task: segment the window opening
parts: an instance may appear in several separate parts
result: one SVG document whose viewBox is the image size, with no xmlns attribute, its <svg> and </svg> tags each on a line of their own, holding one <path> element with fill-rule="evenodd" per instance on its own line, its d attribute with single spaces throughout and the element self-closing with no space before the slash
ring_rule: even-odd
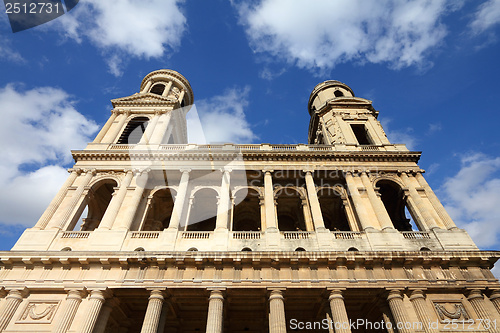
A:
<svg viewBox="0 0 500 333">
<path fill-rule="evenodd" d="M 363 145 L 368 145 L 372 144 L 371 140 L 369 138 L 366 128 L 364 124 L 351 124 L 351 127 L 358 142 L 358 144 Z"/>
<path fill-rule="evenodd" d="M 165 85 L 163 84 L 156 84 L 151 88 L 150 92 L 158 95 L 162 95 L 165 89 Z"/>
<path fill-rule="evenodd" d="M 148 124 L 149 118 L 145 117 L 135 117 L 129 121 L 119 139 L 117 143 L 120 144 L 135 144 L 139 143 L 145 131 Z"/>
<path fill-rule="evenodd" d="M 339 90 L 335 90 L 334 94 L 336 98 L 337 97 L 341 97 L 344 96 L 343 92 Z"/>
</svg>

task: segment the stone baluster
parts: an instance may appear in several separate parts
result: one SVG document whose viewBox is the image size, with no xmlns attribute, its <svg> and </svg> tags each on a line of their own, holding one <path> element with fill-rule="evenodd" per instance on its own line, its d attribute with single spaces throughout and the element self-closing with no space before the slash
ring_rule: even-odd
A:
<svg viewBox="0 0 500 333">
<path fill-rule="evenodd" d="M 429 315 L 424 293 L 422 290 L 413 290 L 410 296 L 410 300 L 416 310 L 419 319 L 423 326 L 424 331 L 427 333 L 437 333 L 440 331 L 436 328 L 432 327 L 431 323 L 432 321 Z"/>
<path fill-rule="evenodd" d="M 388 303 L 395 321 L 395 323 L 399 333 L 413 333 L 413 330 L 405 325 L 411 322 L 405 308 L 402 295 L 400 290 L 390 290 L 388 297 Z"/>
<path fill-rule="evenodd" d="M 312 174 L 312 172 L 308 170 L 305 170 L 305 178 L 307 193 L 311 210 L 314 225 L 316 230 L 326 229 L 325 227 L 320 205 L 316 190 L 316 188 Z"/>
<path fill-rule="evenodd" d="M 357 215 L 363 230 L 372 229 L 374 228 L 370 221 L 370 217 L 368 211 L 367 213 L 366 208 L 358 189 L 358 187 L 351 172 L 347 172 L 345 175 L 345 178 L 349 193 L 352 199 L 354 206 L 356 214 Z"/>
<path fill-rule="evenodd" d="M 113 109 L 110 117 L 105 124 L 94 140 L 93 143 L 101 143 L 102 140 L 115 120 L 117 116 L 117 111 L 116 113 Z"/>
<path fill-rule="evenodd" d="M 361 178 L 363 185 L 366 189 L 368 197 L 379 222 L 382 229 L 394 229 L 394 226 L 388 213 L 381 199 L 375 190 L 366 172 L 361 172 Z"/>
<path fill-rule="evenodd" d="M 411 182 L 408 176 L 405 172 L 401 172 L 401 178 L 406 187 L 408 188 L 409 194 L 416 206 L 416 207 L 424 219 L 426 226 L 430 229 L 434 229 L 438 227 L 434 218 L 429 210 L 427 206 L 418 192 Z"/>
<path fill-rule="evenodd" d="M 273 229 L 277 230 L 277 226 L 276 211 L 275 204 L 273 187 L 271 171 L 266 169 L 264 172 L 264 197 L 266 216 L 266 229 Z"/>
<path fill-rule="evenodd" d="M 210 294 L 209 301 L 208 316 L 206 329 L 206 333 L 222 333 L 223 315 L 223 305 L 224 299 L 223 294 L 221 290 L 212 290 Z"/>
<path fill-rule="evenodd" d="M 180 222 L 183 210 L 187 192 L 189 181 L 189 175 L 190 169 L 182 169 L 181 171 L 182 173 L 177 193 L 175 200 L 173 209 L 172 214 L 169 225 L 168 229 L 178 229 Z"/>
<path fill-rule="evenodd" d="M 155 333 L 157 332 L 160 320 L 164 299 L 163 291 L 159 290 L 151 290 L 147 308 L 146 313 L 141 331 L 141 333 Z"/>
<path fill-rule="evenodd" d="M 134 175 L 132 171 L 128 170 L 123 180 L 121 185 L 118 190 L 113 193 L 112 198 L 106 210 L 99 226 L 99 229 L 107 230 L 111 229 L 122 204 Z"/>
<path fill-rule="evenodd" d="M 282 291 L 283 290 L 275 289 L 271 290 L 269 298 L 269 306 L 270 310 L 269 317 L 269 333 L 286 333 L 286 324 L 284 303 L 284 299 Z"/>
<path fill-rule="evenodd" d="M 99 316 L 102 306 L 105 301 L 104 291 L 100 290 L 92 290 L 88 299 L 88 306 L 84 317 L 85 319 L 77 332 L 82 333 L 92 333 L 96 325 L 97 320 Z"/>
<path fill-rule="evenodd" d="M 336 333 L 351 333 L 350 325 L 348 316 L 346 310 L 342 293 L 343 290 L 337 289 L 336 290 L 332 290 L 329 296 L 329 300 L 332 316 L 332 320 L 334 324 L 335 330 Z"/>
<path fill-rule="evenodd" d="M 56 324 L 52 332 L 55 333 L 66 333 L 69 329 L 73 321 L 75 315 L 82 300 L 83 294 L 85 293 L 81 290 L 70 289 L 72 290 L 69 290 L 63 307 L 61 313 L 59 320 Z"/>
<path fill-rule="evenodd" d="M 495 318 L 490 314 L 485 305 L 483 293 L 478 289 L 474 289 L 469 292 L 468 299 L 470 303 L 474 309 L 476 313 L 479 318 L 484 320 L 482 325 L 481 329 L 486 329 L 492 333 L 496 333 L 500 332 L 498 323 L 496 324 L 492 321 L 497 318 Z M 488 324 L 487 326 L 488 320 L 490 324 L 488 328 Z"/>
<path fill-rule="evenodd" d="M 11 320 L 19 305 L 22 301 L 24 297 L 24 292 L 21 290 L 10 290 L 4 301 L 2 302 L 3 307 L 1 308 L 0 315 L 0 332 L 2 332 L 7 326 Z"/>
<path fill-rule="evenodd" d="M 217 211 L 216 226 L 216 230 L 227 229 L 228 225 L 228 218 L 230 198 L 230 174 L 231 170 L 223 170 L 222 177 L 222 181 L 220 191 L 220 196 Z"/>
</svg>

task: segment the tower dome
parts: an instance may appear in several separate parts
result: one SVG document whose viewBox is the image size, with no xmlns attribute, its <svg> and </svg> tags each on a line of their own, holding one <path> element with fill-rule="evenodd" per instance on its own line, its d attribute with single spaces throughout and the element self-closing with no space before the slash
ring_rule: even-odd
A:
<svg viewBox="0 0 500 333">
<path fill-rule="evenodd" d="M 315 87 L 311 93 L 308 104 L 308 108 L 310 115 L 311 115 L 329 100 L 336 98 L 347 97 L 355 97 L 354 93 L 351 88 L 347 85 L 339 81 L 333 80 L 327 80 L 315 86 Z"/>
<path fill-rule="evenodd" d="M 152 93 L 166 97 L 177 99 L 182 106 L 187 106 L 193 104 L 194 99 L 193 92 L 188 80 L 182 75 L 176 71 L 168 69 L 160 69 L 147 74 L 142 81 L 140 88 L 141 93 Z"/>
</svg>

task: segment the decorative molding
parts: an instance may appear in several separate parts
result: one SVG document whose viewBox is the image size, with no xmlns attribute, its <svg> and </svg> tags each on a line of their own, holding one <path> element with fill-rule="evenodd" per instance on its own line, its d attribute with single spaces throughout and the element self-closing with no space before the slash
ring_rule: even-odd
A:
<svg viewBox="0 0 500 333">
<path fill-rule="evenodd" d="M 24 310 L 19 318 L 15 323 L 22 324 L 50 324 L 54 317 L 60 302 L 58 301 L 29 301 Z"/>
<path fill-rule="evenodd" d="M 450 321 L 468 321 L 471 317 L 467 312 L 462 302 L 433 302 L 434 308 L 436 311 L 439 319 L 441 323 L 450 323 Z M 448 309 L 452 308 L 452 310 Z"/>
</svg>

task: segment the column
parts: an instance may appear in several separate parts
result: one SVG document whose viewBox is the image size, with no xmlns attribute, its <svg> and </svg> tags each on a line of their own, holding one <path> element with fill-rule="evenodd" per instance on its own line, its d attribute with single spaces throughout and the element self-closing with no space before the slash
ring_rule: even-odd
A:
<svg viewBox="0 0 500 333">
<path fill-rule="evenodd" d="M 493 304 L 498 312 L 500 313 L 500 290 L 496 289 L 498 290 L 493 290 L 493 291 L 489 299 Z"/>
<path fill-rule="evenodd" d="M 85 319 L 82 324 L 78 331 L 80 333 L 92 333 L 96 324 L 99 315 L 103 304 L 105 301 L 104 292 L 101 290 L 92 290 L 90 296 L 88 300 L 88 306 L 84 317 Z"/>
<path fill-rule="evenodd" d="M 127 189 L 131 182 L 133 177 L 133 171 L 127 171 L 126 175 L 122 181 L 122 183 L 119 189 L 113 193 L 112 198 L 107 208 L 99 226 L 99 229 L 104 229 L 108 230 L 111 229 L 115 220 L 119 210 L 127 193 Z"/>
<path fill-rule="evenodd" d="M 421 173 L 417 172 L 415 177 L 420 185 L 424 188 L 429 199 L 432 205 L 441 219 L 447 229 L 456 229 L 457 227 L 443 206 L 440 201 L 430 187 Z"/>
<path fill-rule="evenodd" d="M 136 177 L 135 188 L 131 198 L 127 205 L 125 206 L 125 210 L 123 218 L 119 222 L 118 229 L 124 229 L 129 230 L 133 222 L 136 213 L 139 207 L 142 197 L 143 199 L 144 188 L 146 185 L 148 177 L 148 172 L 146 171 L 137 174 Z M 144 187 L 140 186 L 144 183 Z"/>
<path fill-rule="evenodd" d="M 361 178 L 363 185 L 367 191 L 368 197 L 382 229 L 394 229 L 394 226 L 390 217 L 381 199 L 377 193 L 376 193 L 372 183 L 369 179 L 366 172 L 361 172 Z"/>
<path fill-rule="evenodd" d="M 263 231 L 265 230 L 267 225 L 266 222 L 266 216 L 265 201 L 264 196 L 259 196 L 259 200 L 260 214 L 261 225 L 260 230 Z"/>
<path fill-rule="evenodd" d="M 48 207 L 42 215 L 36 224 L 33 228 L 39 230 L 45 228 L 52 217 L 66 196 L 68 192 L 68 188 L 72 185 L 80 173 L 82 171 L 78 170 L 72 169 L 69 176 L 57 194 L 53 199 Z"/>
<path fill-rule="evenodd" d="M 94 140 L 93 143 L 101 143 L 101 141 L 115 120 L 117 116 L 117 111 L 116 113 L 113 109 L 110 117 L 105 124 Z"/>
<path fill-rule="evenodd" d="M 216 230 L 227 229 L 228 225 L 228 218 L 230 195 L 230 170 L 224 170 L 222 176 L 222 181 L 220 191 L 220 196 L 217 211 L 216 226 Z"/>
<path fill-rule="evenodd" d="M 274 193 L 273 188 L 271 170 L 264 170 L 264 197 L 266 216 L 266 228 L 272 229 L 271 228 L 277 229 L 277 223 L 275 210 L 275 206 Z"/>
<path fill-rule="evenodd" d="M 208 316 L 206 329 L 206 333 L 222 333 L 223 313 L 223 305 L 224 299 L 223 294 L 221 290 L 212 290 L 210 294 L 209 301 Z"/>
<path fill-rule="evenodd" d="M 408 175 L 404 172 L 401 173 L 401 178 L 403 182 L 408 189 L 411 197 L 415 203 L 416 207 L 422 215 L 422 216 L 427 227 L 430 229 L 438 228 L 438 227 L 432 215 L 428 210 L 422 198 L 413 185 L 410 181 Z"/>
<path fill-rule="evenodd" d="M 397 329 L 399 333 L 412 333 L 413 331 L 411 327 L 409 328 L 405 327 L 405 324 L 412 325 L 411 321 L 408 316 L 404 306 L 403 297 L 400 290 L 390 290 L 388 298 L 389 306 L 393 315 Z"/>
<path fill-rule="evenodd" d="M 124 127 L 125 123 L 127 120 L 129 115 L 129 111 L 116 111 L 114 112 L 120 113 L 119 122 L 110 128 L 110 129 L 101 141 L 101 142 L 106 143 L 113 143 L 117 141 L 118 137 L 118 136 Z"/>
<path fill-rule="evenodd" d="M 167 302 L 164 302 L 162 307 L 161 314 L 158 327 L 158 331 L 155 333 L 163 333 L 165 328 L 166 321 L 168 312 L 168 306 Z"/>
<path fill-rule="evenodd" d="M 111 313 L 113 309 L 118 303 L 118 299 L 114 298 L 107 299 L 103 306 L 94 329 L 93 333 L 104 333 Z"/>
<path fill-rule="evenodd" d="M 3 306 L 0 313 L 0 332 L 4 330 L 7 326 L 11 320 L 19 305 L 23 299 L 23 294 L 21 290 L 11 290 L 3 302 Z"/>
<path fill-rule="evenodd" d="M 73 289 L 68 291 L 68 294 L 65 301 L 64 306 L 61 311 L 60 319 L 59 320 L 52 332 L 55 333 L 66 333 L 70 327 L 73 321 L 75 315 L 82 300 L 83 292 L 84 291 L 78 290 Z"/>
<path fill-rule="evenodd" d="M 164 301 L 163 290 L 151 290 L 147 308 L 146 313 L 141 331 L 141 333 L 155 333 L 157 332 L 161 314 L 162 306 Z"/>
<path fill-rule="evenodd" d="M 329 301 L 332 314 L 332 320 L 334 324 L 335 330 L 336 333 L 351 333 L 350 325 L 346 310 L 342 293 L 343 290 L 337 289 L 331 291 L 329 298 Z"/>
<path fill-rule="evenodd" d="M 151 88 L 153 81 L 151 80 L 149 80 L 141 91 L 141 93 L 145 93 L 149 92 L 150 87 Z"/>
<path fill-rule="evenodd" d="M 81 183 L 74 192 L 71 197 L 69 202 L 64 211 L 58 212 L 54 212 L 52 220 L 47 224 L 47 228 L 55 229 L 53 228 L 61 229 L 64 225 L 69 219 L 71 215 L 74 211 L 77 204 L 82 198 L 82 194 L 83 194 L 86 187 L 89 184 L 95 173 L 95 170 L 84 170 L 85 175 Z M 65 196 L 68 194 L 66 192 Z"/>
<path fill-rule="evenodd" d="M 283 295 L 282 290 L 277 289 L 271 290 L 269 298 L 269 305 L 270 309 L 269 318 L 269 333 L 286 333 L 286 325 L 284 303 L 284 299 Z"/>
<path fill-rule="evenodd" d="M 424 331 L 427 333 L 438 333 L 439 331 L 437 327 L 432 327 L 431 323 L 432 321 L 429 315 L 424 293 L 422 290 L 413 290 L 411 294 L 410 299 L 417 313 L 419 319 L 423 326 Z"/>
<path fill-rule="evenodd" d="M 139 144 L 151 144 L 150 139 L 158 121 L 160 117 L 160 113 L 159 111 L 155 111 L 155 112 L 152 119 L 147 126 L 139 142 Z"/>
<path fill-rule="evenodd" d="M 469 292 L 468 299 L 470 303 L 474 309 L 479 319 L 488 320 L 491 322 L 496 318 L 492 317 L 488 311 L 484 303 L 484 297 L 480 289 L 474 289 Z M 488 332 L 496 333 L 500 332 L 499 327 L 493 323 L 489 328 Z M 483 328 L 488 328 L 483 325 L 482 329 Z"/>
<path fill-rule="evenodd" d="M 167 130 L 167 128 L 170 122 L 171 116 L 171 112 L 167 110 L 167 113 L 165 113 L 161 116 L 162 122 L 159 124 L 157 124 L 151 137 L 150 142 L 152 144 L 161 144 L 164 136 Z"/>
<path fill-rule="evenodd" d="M 313 231 L 315 230 L 314 225 L 312 221 L 311 214 L 308 203 L 306 198 L 301 198 L 301 202 L 304 218 L 307 232 L 308 231 Z"/>
<path fill-rule="evenodd" d="M 321 229 L 325 229 L 325 227 L 322 215 L 319 201 L 317 196 L 316 187 L 312 175 L 312 171 L 305 171 L 305 178 L 307 193 L 311 209 L 313 221 L 316 230 Z"/>
<path fill-rule="evenodd" d="M 356 211 L 356 213 L 359 219 L 361 226 L 363 230 L 370 229 L 374 229 L 370 222 L 370 218 L 368 213 L 362 201 L 362 199 L 359 193 L 358 188 L 351 172 L 347 172 L 345 175 L 346 183 Z"/>
<path fill-rule="evenodd" d="M 182 174 L 178 188 L 177 194 L 175 199 L 174 204 L 173 210 L 169 225 L 169 229 L 178 229 L 178 228 L 183 210 L 184 204 L 186 197 L 189 181 L 189 175 L 190 169 L 181 169 Z"/>
<path fill-rule="evenodd" d="M 385 325 L 387 332 L 388 333 L 396 333 L 396 330 L 389 307 L 388 308 L 387 304 L 381 304 L 381 306 L 382 314 Z"/>
</svg>

